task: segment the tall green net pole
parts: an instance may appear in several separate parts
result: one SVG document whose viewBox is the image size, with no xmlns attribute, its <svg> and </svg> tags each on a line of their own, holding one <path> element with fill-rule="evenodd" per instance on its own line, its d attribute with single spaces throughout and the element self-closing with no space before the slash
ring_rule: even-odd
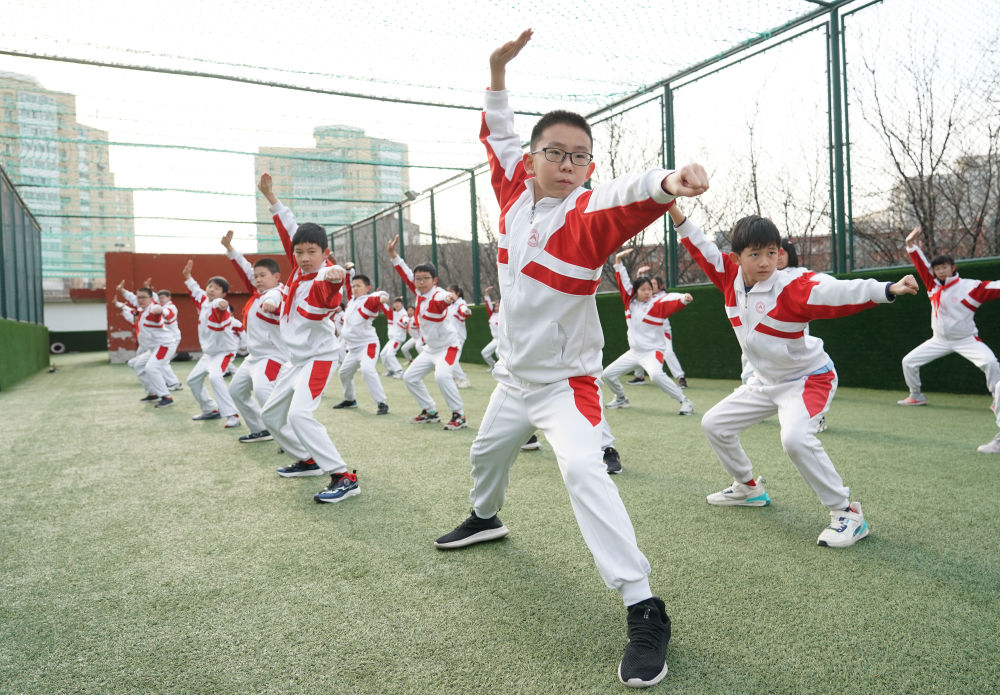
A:
<svg viewBox="0 0 1000 695">
<path fill-rule="evenodd" d="M 431 189 L 430 196 L 430 216 L 431 238 L 431 262 L 437 269 L 438 265 L 438 254 L 436 228 L 435 197 L 433 189 Z"/>
<path fill-rule="evenodd" d="M 841 73 L 842 61 L 839 11 L 835 8 L 830 11 L 828 26 L 828 76 L 831 111 L 831 119 L 834 202 L 832 212 L 835 232 L 834 259 L 833 272 L 844 272 L 848 270 L 847 261 L 844 159 L 843 119 L 842 115 L 843 87 Z"/>
<path fill-rule="evenodd" d="M 373 217 L 372 222 L 372 236 L 373 258 L 373 281 L 376 288 L 379 284 L 378 257 L 377 218 Z"/>
<path fill-rule="evenodd" d="M 470 178 L 470 199 L 471 221 L 471 242 L 472 262 L 473 290 L 473 303 L 478 305 L 481 301 L 481 281 L 479 255 L 478 228 L 478 215 L 475 176 L 474 170 L 469 170 Z"/>
<path fill-rule="evenodd" d="M 665 168 L 670 169 L 675 168 L 674 129 L 674 120 L 672 91 L 669 84 L 664 86 L 664 91 L 662 100 L 663 126 L 663 156 Z M 666 275 L 666 286 L 675 288 L 679 282 L 679 273 L 677 239 L 676 231 L 668 216 L 664 253 L 665 253 L 664 263 Z"/>
<path fill-rule="evenodd" d="M 399 251 L 400 256 L 404 256 L 405 250 L 403 212 L 402 203 L 397 206 L 398 225 L 399 247 Z"/>
<path fill-rule="evenodd" d="M 354 225 L 352 224 L 349 229 L 350 257 L 352 261 L 357 257 L 355 243 L 355 238 Z"/>
</svg>

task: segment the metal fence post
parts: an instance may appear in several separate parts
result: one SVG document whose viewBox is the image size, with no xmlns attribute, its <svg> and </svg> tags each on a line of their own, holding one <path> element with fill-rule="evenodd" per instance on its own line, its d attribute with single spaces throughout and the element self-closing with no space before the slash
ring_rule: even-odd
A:
<svg viewBox="0 0 1000 695">
<path fill-rule="evenodd" d="M 675 168 L 674 129 L 674 119 L 672 91 L 670 85 L 665 84 L 662 103 L 663 123 L 663 159 L 665 168 L 670 169 Z M 680 281 L 678 259 L 677 236 L 672 222 L 667 214 L 666 223 L 664 253 L 664 265 L 666 276 L 666 287 L 676 287 Z"/>
<path fill-rule="evenodd" d="M 373 217 L 372 224 L 373 263 L 373 282 L 376 287 L 379 285 L 378 256 L 377 221 L 378 223 L 377 217 Z"/>
<path fill-rule="evenodd" d="M 841 73 L 841 43 L 839 11 L 834 7 L 830 12 L 828 24 L 828 85 L 831 111 L 832 181 L 833 186 L 831 215 L 834 229 L 833 268 L 834 272 L 844 272 L 848 271 L 847 260 L 847 239 L 845 205 L 844 139 L 842 114 L 843 88 Z"/>
<path fill-rule="evenodd" d="M 470 190 L 472 265 L 473 285 L 473 303 L 478 305 L 481 301 L 481 284 L 479 254 L 478 231 L 478 215 L 475 176 L 475 171 L 470 169 Z"/>
<path fill-rule="evenodd" d="M 431 189 L 429 198 L 430 202 L 430 215 L 431 237 L 431 261 L 436 269 L 438 266 L 438 254 L 436 230 L 436 220 L 435 205 L 434 190 Z"/>
</svg>

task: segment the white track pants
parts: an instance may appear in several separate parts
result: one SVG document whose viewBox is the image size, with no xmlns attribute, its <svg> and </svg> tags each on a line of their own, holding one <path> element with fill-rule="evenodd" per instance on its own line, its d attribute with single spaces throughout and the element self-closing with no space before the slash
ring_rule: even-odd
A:
<svg viewBox="0 0 1000 695">
<path fill-rule="evenodd" d="M 495 337 L 481 350 L 481 355 L 486 363 L 491 369 L 496 363 L 496 350 L 498 346 L 498 341 Z"/>
<path fill-rule="evenodd" d="M 381 362 L 388 373 L 392 373 L 401 372 L 403 368 L 399 362 L 396 354 L 400 348 L 401 341 L 388 338 L 386 344 L 382 349 L 380 355 Z"/>
<path fill-rule="evenodd" d="M 312 360 L 300 365 L 286 364 L 282 367 L 271 393 L 262 410 L 262 415 L 265 426 L 288 455 L 296 460 L 314 460 L 327 474 L 347 471 L 346 465 L 322 424 L 316 420 L 314 413 L 321 401 L 322 394 L 333 371 L 333 362 L 328 360 Z"/>
<path fill-rule="evenodd" d="M 424 346 L 418 338 L 411 337 L 400 346 L 400 351 L 405 358 L 411 361 L 424 350 Z M 411 350 L 413 351 L 413 355 L 411 357 Z"/>
<path fill-rule="evenodd" d="M 453 375 L 456 382 L 464 381 L 468 381 L 468 378 L 460 364 L 461 355 L 464 348 L 465 340 L 458 344 L 458 350 L 453 367 Z"/>
<path fill-rule="evenodd" d="M 423 381 L 423 377 L 433 370 L 435 381 L 450 408 L 455 412 L 464 413 L 464 404 L 454 379 L 453 367 L 457 362 L 458 346 L 434 349 L 425 346 L 424 350 L 416 357 L 404 373 L 403 382 L 423 410 L 433 411 L 437 409 L 436 404 Z"/>
<path fill-rule="evenodd" d="M 149 384 L 147 376 L 145 372 L 147 362 L 152 355 L 152 349 L 140 349 L 127 363 L 134 371 L 140 383 L 149 395 L 151 392 L 151 388 Z"/>
<path fill-rule="evenodd" d="M 144 376 L 146 380 L 145 384 L 148 388 L 148 392 L 162 397 L 169 396 L 170 374 L 171 376 L 170 362 L 176 353 L 177 347 L 176 343 L 168 345 L 161 345 L 154 347 L 145 363 Z"/>
<path fill-rule="evenodd" d="M 657 385 L 666 393 L 679 402 L 683 402 L 685 398 L 681 388 L 662 371 L 663 353 L 658 351 L 653 351 L 642 353 L 630 349 L 611 364 L 603 371 L 602 378 L 616 396 L 625 397 L 625 390 L 619 379 L 622 375 L 632 370 L 637 366 L 641 366 L 647 373 L 651 381 Z"/>
<path fill-rule="evenodd" d="M 234 357 L 234 353 L 219 353 L 211 355 L 203 354 L 189 375 L 186 382 L 204 414 L 218 409 L 221 416 L 226 417 L 237 415 L 238 411 L 231 397 L 223 375 Z M 216 400 L 212 398 L 204 387 L 204 382 L 207 377 L 209 381 Z"/>
<path fill-rule="evenodd" d="M 669 334 L 665 334 L 666 338 L 666 342 L 663 354 L 665 363 L 674 379 L 679 379 L 685 375 L 684 371 L 678 359 L 672 346 L 672 340 Z M 640 366 L 635 368 L 634 373 L 634 377 L 642 377 L 646 370 Z"/>
<path fill-rule="evenodd" d="M 259 432 L 266 429 L 261 413 L 261 408 L 272 392 L 282 366 L 282 362 L 268 357 L 260 357 L 248 356 L 232 378 L 229 387 L 229 392 L 236 407 L 252 433 Z"/>
<path fill-rule="evenodd" d="M 651 597 L 648 579 L 650 568 L 648 561 L 638 548 L 631 520 L 602 460 L 603 415 L 599 385 L 594 377 L 574 377 L 548 385 L 512 385 L 502 382 L 494 391 L 471 449 L 473 487 L 470 494 L 473 509 L 479 517 L 488 518 L 497 513 L 505 501 L 510 469 L 522 445 L 535 430 L 540 430 L 553 449 L 581 532 L 606 585 L 621 592 L 625 605 Z"/>
<path fill-rule="evenodd" d="M 987 388 L 991 395 L 1000 379 L 1000 365 L 991 349 L 979 337 L 970 337 L 959 340 L 947 340 L 936 337 L 932 337 L 909 352 L 902 361 L 904 379 L 911 392 L 916 393 L 921 391 L 920 367 L 934 360 L 954 352 L 967 359 L 985 373 Z"/>
<path fill-rule="evenodd" d="M 752 465 L 739 441 L 739 433 L 777 413 L 782 446 L 800 474 L 819 497 L 822 503 L 832 510 L 842 510 L 849 505 L 849 491 L 814 432 L 817 420 L 828 411 L 837 387 L 837 374 L 831 370 L 773 386 L 763 385 L 756 379 L 740 387 L 709 410 L 702 418 L 702 427 L 724 470 L 737 481 L 744 482 L 752 477 Z"/>
<path fill-rule="evenodd" d="M 385 403 L 387 397 L 376 369 L 376 360 L 380 349 L 377 341 L 365 345 L 348 347 L 347 352 L 338 372 L 343 389 L 344 400 L 356 401 L 356 394 L 353 379 L 360 366 L 361 371 L 370 395 L 376 404 Z"/>
</svg>

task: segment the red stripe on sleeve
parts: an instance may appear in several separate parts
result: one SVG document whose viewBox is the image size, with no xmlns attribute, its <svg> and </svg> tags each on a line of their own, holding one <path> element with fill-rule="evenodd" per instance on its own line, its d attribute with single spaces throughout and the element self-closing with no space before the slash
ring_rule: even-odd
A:
<svg viewBox="0 0 1000 695">
<path fill-rule="evenodd" d="M 533 261 L 524 266 L 522 273 L 560 292 L 567 294 L 582 296 L 595 294 L 600 281 L 585 280 L 562 275 Z"/>
</svg>

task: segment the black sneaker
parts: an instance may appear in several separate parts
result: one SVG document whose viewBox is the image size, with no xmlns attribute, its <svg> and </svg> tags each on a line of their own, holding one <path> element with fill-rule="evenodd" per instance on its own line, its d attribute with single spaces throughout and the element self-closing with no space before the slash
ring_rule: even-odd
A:
<svg viewBox="0 0 1000 695">
<path fill-rule="evenodd" d="M 488 519 L 481 519 L 472 511 L 469 517 L 451 532 L 437 539 L 434 544 L 438 549 L 456 549 L 483 542 L 499 539 L 507 535 L 509 531 L 495 515 Z"/>
<path fill-rule="evenodd" d="M 201 421 L 218 419 L 222 418 L 218 410 L 214 410 L 210 412 L 204 412 L 198 415 L 192 417 L 191 419 L 195 421 Z"/>
<path fill-rule="evenodd" d="M 333 406 L 333 409 L 357 408 L 357 400 L 343 400 L 343 401 Z"/>
<path fill-rule="evenodd" d="M 533 435 L 522 445 L 521 445 L 520 449 L 526 451 L 537 450 L 540 448 L 540 444 L 538 440 L 537 435 Z"/>
<path fill-rule="evenodd" d="M 282 477 L 296 477 L 319 476 L 324 474 L 323 470 L 313 461 L 304 461 L 300 460 L 295 462 L 293 465 L 277 469 L 278 475 Z"/>
<path fill-rule="evenodd" d="M 326 488 L 314 496 L 314 500 L 318 503 L 336 503 L 350 497 L 360 494 L 360 490 L 356 474 L 356 470 L 350 473 L 346 472 L 331 474 L 331 481 Z"/>
<path fill-rule="evenodd" d="M 641 376 L 638 376 L 626 382 L 627 385 L 645 385 L 646 381 L 645 377 Z"/>
<path fill-rule="evenodd" d="M 164 396 L 156 403 L 154 407 L 158 408 L 167 407 L 174 405 L 174 401 L 172 397 Z"/>
<path fill-rule="evenodd" d="M 627 686 L 636 688 L 652 686 L 660 682 L 667 674 L 668 668 L 665 662 L 665 654 L 671 633 L 670 620 L 666 613 L 664 603 L 658 597 L 652 597 L 628 607 L 627 628 L 628 640 L 623 657 L 619 665 L 618 672 L 620 682 Z"/>
<path fill-rule="evenodd" d="M 467 422 L 464 415 L 453 411 L 452 416 L 450 421 L 444 425 L 444 429 L 449 430 L 456 430 L 467 427 Z"/>
<path fill-rule="evenodd" d="M 253 443 L 273 440 L 273 437 L 268 430 L 262 430 L 258 432 L 252 432 L 246 435 L 241 436 L 238 441 L 242 443 Z"/>
<path fill-rule="evenodd" d="M 387 404 L 383 402 L 378 404 L 377 408 L 376 415 L 385 415 L 389 413 L 389 408 Z"/>
<path fill-rule="evenodd" d="M 684 389 L 688 388 L 688 385 L 685 376 L 680 376 L 682 377 L 678 377 L 677 381 L 680 388 Z"/>
<path fill-rule="evenodd" d="M 157 401 L 162 397 L 152 394 L 147 394 L 145 397 L 140 399 L 140 402 L 150 402 Z"/>
<path fill-rule="evenodd" d="M 603 459 L 607 469 L 607 474 L 618 474 L 622 472 L 620 456 L 615 448 L 609 446 L 604 450 Z"/>
</svg>

